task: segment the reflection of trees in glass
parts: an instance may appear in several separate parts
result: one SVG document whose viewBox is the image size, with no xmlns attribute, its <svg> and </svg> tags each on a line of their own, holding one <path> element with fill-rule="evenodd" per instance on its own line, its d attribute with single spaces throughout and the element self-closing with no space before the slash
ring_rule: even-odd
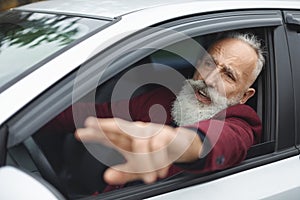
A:
<svg viewBox="0 0 300 200">
<path fill-rule="evenodd" d="M 72 18 L 65 16 L 48 15 L 40 14 L 24 14 L 16 13 L 12 12 L 7 14 L 7 16 L 1 16 L 5 18 L 0 18 L 0 50 L 4 45 L 7 46 L 18 45 L 19 47 L 28 45 L 28 49 L 39 45 L 43 42 L 47 42 L 49 43 L 55 41 L 60 45 L 64 45 L 69 43 L 74 40 L 73 36 L 79 31 L 77 26 L 73 25 L 80 19 L 76 18 Z"/>
<path fill-rule="evenodd" d="M 7 10 L 7 9 L 22 5 L 34 2 L 43 1 L 41 0 L 0 0 L 0 11 Z"/>
</svg>

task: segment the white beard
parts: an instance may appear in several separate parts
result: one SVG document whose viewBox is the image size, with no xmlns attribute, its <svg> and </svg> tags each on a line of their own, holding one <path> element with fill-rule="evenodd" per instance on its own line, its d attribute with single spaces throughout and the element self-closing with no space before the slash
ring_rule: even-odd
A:
<svg viewBox="0 0 300 200">
<path fill-rule="evenodd" d="M 220 95 L 216 90 L 212 88 L 207 86 L 202 80 L 196 80 L 188 79 L 174 102 L 171 113 L 174 121 L 177 125 L 182 126 L 190 125 L 200 121 L 212 118 L 217 113 L 231 105 L 235 105 L 239 102 L 238 98 L 234 99 L 230 99 L 230 100 L 225 97 Z M 198 91 L 200 89 L 205 90 L 207 95 L 211 100 L 211 104 L 207 105 L 199 101 L 195 96 L 195 91 Z"/>
</svg>

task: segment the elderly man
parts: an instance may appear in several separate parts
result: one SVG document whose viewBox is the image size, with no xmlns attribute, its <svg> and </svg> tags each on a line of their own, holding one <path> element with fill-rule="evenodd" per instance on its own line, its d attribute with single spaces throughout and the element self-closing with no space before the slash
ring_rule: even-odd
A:
<svg viewBox="0 0 300 200">
<path fill-rule="evenodd" d="M 163 88 L 155 90 L 147 94 L 136 97 L 131 100 L 132 108 L 131 115 L 134 123 L 117 118 L 104 119 L 100 117 L 107 117 L 102 104 L 96 107 L 98 118 L 89 117 L 85 122 L 85 128 L 77 129 L 75 136 L 83 142 L 102 142 L 116 149 L 123 154 L 128 162 L 108 168 L 103 176 L 109 184 L 122 184 L 136 180 L 142 180 L 146 183 L 151 183 L 158 179 L 163 178 L 181 169 L 202 172 L 224 169 L 240 163 L 245 157 L 250 146 L 260 141 L 261 132 L 261 122 L 255 111 L 244 103 L 255 94 L 255 88 L 250 88 L 262 69 L 264 61 L 260 44 L 253 35 L 233 33 L 218 40 L 208 49 L 209 55 L 205 55 L 197 64 L 197 69 L 192 79 L 188 80 L 177 97 L 169 91 Z M 155 112 L 148 113 L 152 106 L 157 104 L 162 105 L 167 112 L 167 119 L 165 124 L 170 124 L 174 121 L 177 126 L 162 125 L 151 122 L 150 116 L 155 119 Z M 144 114 L 140 110 L 147 110 Z"/>
<path fill-rule="evenodd" d="M 218 170 L 233 166 L 244 160 L 250 146 L 259 142 L 261 135 L 261 122 L 255 111 L 244 103 L 255 94 L 255 89 L 250 88 L 262 69 L 264 61 L 260 44 L 253 35 L 246 34 L 232 33 L 214 42 L 208 50 L 208 54 L 204 56 L 197 64 L 193 79 L 188 79 L 177 97 L 169 90 L 163 87 L 131 99 L 129 105 L 131 121 L 118 118 L 106 118 L 110 117 L 121 117 L 113 115 L 112 107 L 117 110 L 123 110 L 125 104 L 118 102 L 111 104 L 107 103 L 96 105 L 97 118 L 91 116 L 85 120 L 84 128 L 77 129 L 75 133 L 76 138 L 84 142 L 96 142 L 103 143 L 119 151 L 125 157 L 126 162 L 108 168 L 104 174 L 105 181 L 111 185 L 122 184 L 140 179 L 146 183 L 151 183 L 159 179 L 164 178 L 182 170 L 198 172 L 204 172 Z M 56 126 L 54 130 L 68 129 L 68 131 L 75 131 L 71 107 L 50 122 L 47 127 Z M 157 107 L 163 107 L 166 112 L 156 111 Z M 163 122 L 155 121 L 162 118 L 162 112 L 165 116 Z"/>
</svg>

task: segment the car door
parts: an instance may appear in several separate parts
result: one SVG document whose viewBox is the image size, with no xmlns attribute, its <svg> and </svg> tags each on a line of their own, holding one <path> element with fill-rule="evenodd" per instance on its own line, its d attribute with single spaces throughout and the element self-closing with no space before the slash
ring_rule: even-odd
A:
<svg viewBox="0 0 300 200">
<path fill-rule="evenodd" d="M 156 184 L 148 186 L 131 187 L 101 196 L 108 199 L 119 198 L 143 198 L 161 194 L 152 199 L 180 199 L 184 198 L 195 199 L 202 197 L 205 199 L 216 199 L 223 198 L 233 199 L 288 198 L 296 198 L 295 194 L 298 193 L 298 187 L 297 178 L 294 177 L 299 166 L 298 153 L 294 146 L 295 138 L 295 120 L 293 116 L 295 112 L 294 102 L 293 98 L 286 98 L 287 95 L 293 97 L 292 83 L 291 80 L 292 74 L 290 66 L 288 53 L 283 49 L 287 49 L 287 44 L 281 11 L 243 11 L 245 12 L 221 13 L 212 15 L 190 18 L 190 24 L 188 19 L 180 20 L 164 25 L 167 27 L 171 26 L 175 29 L 194 36 L 222 31 L 243 29 L 256 30 L 260 28 L 265 29 L 266 33 L 267 61 L 264 73 L 264 77 L 257 83 L 259 87 L 257 101 L 257 108 L 262 118 L 264 125 L 264 140 L 261 144 L 254 146 L 250 149 L 248 159 L 239 166 L 223 171 L 204 176 L 179 175 L 170 180 L 160 182 Z M 281 171 L 281 174 L 277 174 L 276 171 Z M 167 192 L 171 192 L 168 194 L 163 194 Z"/>
</svg>

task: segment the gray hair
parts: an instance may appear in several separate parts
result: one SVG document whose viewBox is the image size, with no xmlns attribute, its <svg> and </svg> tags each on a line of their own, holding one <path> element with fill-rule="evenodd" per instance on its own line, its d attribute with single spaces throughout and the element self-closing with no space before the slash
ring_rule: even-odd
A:
<svg viewBox="0 0 300 200">
<path fill-rule="evenodd" d="M 257 38 L 254 34 L 250 33 L 245 33 L 233 32 L 229 32 L 231 33 L 222 34 L 222 36 L 218 38 L 216 42 L 214 44 L 219 41 L 223 39 L 231 38 L 240 40 L 244 42 L 254 49 L 253 50 L 256 52 L 258 58 L 255 69 L 253 72 L 253 76 L 254 80 L 256 79 L 262 70 L 263 67 L 265 62 L 264 56 L 264 50 L 263 52 L 261 41 L 257 39 Z"/>
</svg>

